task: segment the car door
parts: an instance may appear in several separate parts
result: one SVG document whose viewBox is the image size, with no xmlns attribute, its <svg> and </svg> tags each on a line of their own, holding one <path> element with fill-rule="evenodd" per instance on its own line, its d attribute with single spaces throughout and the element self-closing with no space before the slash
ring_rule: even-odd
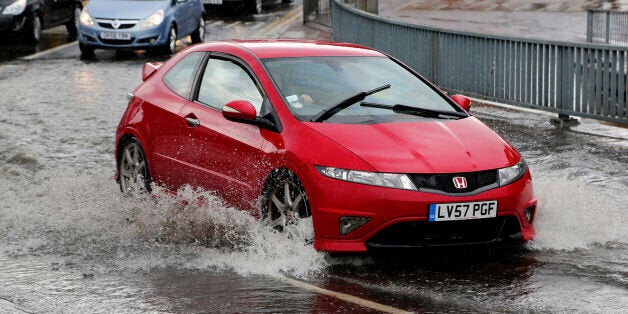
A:
<svg viewBox="0 0 628 314">
<path fill-rule="evenodd" d="M 182 115 L 189 121 L 190 135 L 187 139 L 185 160 L 194 170 L 194 178 L 190 178 L 195 185 L 218 192 L 229 204 L 247 209 L 255 209 L 255 202 L 261 191 L 261 184 L 271 166 L 270 158 L 274 151 L 273 146 L 263 136 L 264 132 L 270 132 L 254 125 L 227 120 L 221 113 L 222 106 L 231 100 L 246 100 L 252 103 L 259 114 L 263 110 L 265 99 L 260 86 L 243 64 L 233 59 L 212 56 L 207 62 L 198 87 L 197 96 L 193 102 L 189 102 L 183 110 Z"/>
<path fill-rule="evenodd" d="M 147 139 L 148 151 L 151 161 L 152 178 L 157 184 L 164 185 L 172 190 L 176 190 L 188 182 L 187 170 L 188 166 L 184 161 L 185 150 L 188 149 L 186 145 L 186 137 L 190 136 L 188 124 L 181 112 L 188 102 L 190 98 L 192 87 L 199 65 L 204 57 L 205 53 L 195 52 L 186 56 L 164 74 L 162 82 L 167 86 L 163 88 L 151 88 L 141 93 L 149 95 L 145 100 L 144 111 L 142 115 L 146 121 L 150 121 Z"/>
</svg>

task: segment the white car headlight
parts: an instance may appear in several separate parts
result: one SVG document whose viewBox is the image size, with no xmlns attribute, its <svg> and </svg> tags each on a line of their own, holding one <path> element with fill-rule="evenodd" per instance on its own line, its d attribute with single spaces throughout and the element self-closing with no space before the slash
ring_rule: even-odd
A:
<svg viewBox="0 0 628 314">
<path fill-rule="evenodd" d="M 94 25 L 94 22 L 92 18 L 88 12 L 86 7 L 81 12 L 79 19 L 82 25 L 90 26 Z"/>
<path fill-rule="evenodd" d="M 158 25 L 162 23 L 164 19 L 164 11 L 160 9 L 144 20 L 142 24 L 140 25 L 143 27 L 153 27 Z"/>
<path fill-rule="evenodd" d="M 499 181 L 499 185 L 502 186 L 509 184 L 521 178 L 525 173 L 527 169 L 527 165 L 522 158 L 521 161 L 515 165 L 510 167 L 504 168 L 498 170 Z"/>
<path fill-rule="evenodd" d="M 418 190 L 406 174 L 385 173 L 369 172 L 336 168 L 332 167 L 316 166 L 316 169 L 323 175 L 332 178 L 345 181 L 370 185 L 409 190 Z"/>
<path fill-rule="evenodd" d="M 26 0 L 17 0 L 5 8 L 2 12 L 3 14 L 8 15 L 18 15 L 22 13 L 25 9 L 27 4 Z"/>
</svg>

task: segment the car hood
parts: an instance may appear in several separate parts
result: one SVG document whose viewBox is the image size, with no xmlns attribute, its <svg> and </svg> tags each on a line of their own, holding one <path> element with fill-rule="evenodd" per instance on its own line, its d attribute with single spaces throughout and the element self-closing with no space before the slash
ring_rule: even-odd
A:
<svg viewBox="0 0 628 314">
<path fill-rule="evenodd" d="M 379 172 L 402 173 L 444 173 L 477 171 L 500 168 L 512 165 L 519 160 L 520 155 L 515 149 L 492 130 L 474 117 L 469 117 L 464 119 L 420 122 L 405 122 L 362 125 L 322 123 L 306 123 L 309 127 L 322 134 L 349 150 L 369 164 Z"/>
<path fill-rule="evenodd" d="M 159 9 L 165 9 L 169 3 L 168 1 L 146 1 L 124 0 L 120 1 L 116 0 L 91 0 L 86 7 L 89 13 L 93 18 L 110 19 L 142 19 L 147 17 Z"/>
</svg>

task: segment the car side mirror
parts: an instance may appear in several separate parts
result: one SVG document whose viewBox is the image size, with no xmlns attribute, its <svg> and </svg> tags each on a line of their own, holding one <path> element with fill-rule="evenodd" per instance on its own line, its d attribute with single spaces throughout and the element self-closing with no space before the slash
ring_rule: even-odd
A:
<svg viewBox="0 0 628 314">
<path fill-rule="evenodd" d="M 257 113 L 255 108 L 249 101 L 243 100 L 233 100 L 224 105 L 222 109 L 223 116 L 228 119 L 241 121 L 246 122 L 246 121 L 250 122 L 255 121 L 257 117 Z"/>
<path fill-rule="evenodd" d="M 452 96 L 451 95 L 451 99 L 464 109 L 466 112 L 470 111 L 471 104 L 471 100 L 467 97 L 462 95 L 457 94 Z"/>
</svg>

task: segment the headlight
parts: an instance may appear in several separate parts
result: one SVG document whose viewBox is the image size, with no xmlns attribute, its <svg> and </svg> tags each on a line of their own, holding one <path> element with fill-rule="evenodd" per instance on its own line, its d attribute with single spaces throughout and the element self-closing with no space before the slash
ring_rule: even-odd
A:
<svg viewBox="0 0 628 314">
<path fill-rule="evenodd" d="M 143 27 L 153 27 L 158 25 L 161 24 L 164 18 L 164 11 L 162 10 L 158 10 L 149 17 L 146 19 L 144 21 L 141 25 Z"/>
<path fill-rule="evenodd" d="M 2 12 L 3 14 L 8 15 L 18 15 L 22 13 L 25 10 L 26 6 L 26 0 L 17 0 L 5 8 Z"/>
<path fill-rule="evenodd" d="M 79 19 L 82 24 L 87 26 L 91 26 L 94 25 L 94 22 L 92 18 L 89 14 L 86 8 L 84 8 L 81 12 Z"/>
<path fill-rule="evenodd" d="M 527 169 L 527 165 L 522 158 L 521 161 L 515 165 L 510 167 L 504 168 L 498 170 L 499 180 L 499 185 L 502 186 L 509 184 L 521 178 L 525 173 Z"/>
<path fill-rule="evenodd" d="M 316 166 L 316 169 L 323 175 L 332 178 L 345 181 L 370 185 L 409 190 L 417 190 L 415 186 L 411 181 L 408 176 L 404 174 L 382 173 L 360 171 L 343 169 L 330 167 Z"/>
</svg>

